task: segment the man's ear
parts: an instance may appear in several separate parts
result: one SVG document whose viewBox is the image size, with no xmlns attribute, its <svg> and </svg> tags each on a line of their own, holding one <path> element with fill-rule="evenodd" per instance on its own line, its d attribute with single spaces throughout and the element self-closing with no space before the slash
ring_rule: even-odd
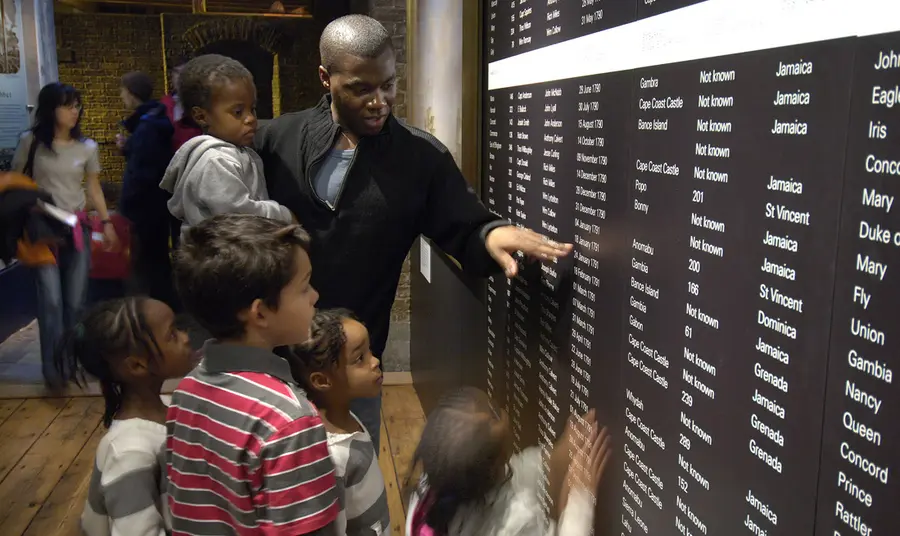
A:
<svg viewBox="0 0 900 536">
<path fill-rule="evenodd" d="M 329 376 L 322 372 L 313 372 L 309 377 L 309 382 L 313 389 L 318 391 L 327 392 L 332 386 L 332 382 Z"/>
<path fill-rule="evenodd" d="M 208 122 L 207 113 L 205 109 L 195 106 L 191 110 L 191 116 L 194 122 L 201 127 L 204 131 L 208 128 Z"/>
<path fill-rule="evenodd" d="M 326 68 L 320 65 L 318 69 L 319 78 L 322 84 L 326 89 L 330 89 L 330 75 Z"/>
</svg>

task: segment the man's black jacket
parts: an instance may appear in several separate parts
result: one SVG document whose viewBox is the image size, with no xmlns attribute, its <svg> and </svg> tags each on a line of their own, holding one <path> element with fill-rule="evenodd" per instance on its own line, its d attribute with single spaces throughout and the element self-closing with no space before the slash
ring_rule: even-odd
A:
<svg viewBox="0 0 900 536">
<path fill-rule="evenodd" d="M 161 233 L 168 233 L 169 212 L 166 203 L 171 195 L 158 186 L 172 157 L 171 141 L 174 129 L 167 116 L 165 106 L 156 101 L 149 101 L 139 106 L 130 117 L 122 123 L 130 135 L 123 150 L 126 160 L 119 211 L 133 223 L 139 226 L 159 228 Z"/>
<path fill-rule="evenodd" d="M 467 272 L 479 275 L 489 275 L 501 269 L 485 250 L 484 239 L 489 231 L 506 223 L 486 209 L 466 182 L 448 150 L 433 136 L 389 117 L 380 135 L 361 138 L 333 210 L 316 195 L 312 183 L 328 152 L 337 140 L 340 130 L 331 115 L 330 96 L 326 95 L 315 108 L 282 116 L 265 126 L 257 135 L 256 148 L 262 158 L 270 197 L 289 208 L 312 237 L 312 284 L 320 293 L 319 308 L 344 307 L 351 309 L 368 325 L 373 353 L 381 357 L 387 340 L 391 310 L 404 260 L 418 235 L 423 234 L 459 261 Z"/>
</svg>

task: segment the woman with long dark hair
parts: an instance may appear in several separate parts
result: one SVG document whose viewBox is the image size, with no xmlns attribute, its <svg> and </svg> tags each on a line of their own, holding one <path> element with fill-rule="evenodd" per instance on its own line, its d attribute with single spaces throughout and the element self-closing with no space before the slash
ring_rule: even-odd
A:
<svg viewBox="0 0 900 536">
<path fill-rule="evenodd" d="M 83 111 L 81 96 L 75 88 L 59 83 L 51 83 L 41 89 L 32 128 L 22 136 L 12 162 L 13 169 L 33 178 L 39 188 L 51 194 L 55 206 L 73 213 L 85 210 L 86 197 L 102 219 L 105 246 L 112 249 L 119 241 L 109 216 L 99 181 L 100 165 L 97 143 L 81 135 L 80 124 Z M 76 241 L 75 236 L 56 247 L 56 263 L 36 267 L 38 314 L 43 375 L 46 382 L 53 389 L 64 385 L 53 367 L 53 352 L 65 329 L 73 326 L 86 298 L 90 264 L 90 230 L 82 225 L 83 240 Z"/>
</svg>

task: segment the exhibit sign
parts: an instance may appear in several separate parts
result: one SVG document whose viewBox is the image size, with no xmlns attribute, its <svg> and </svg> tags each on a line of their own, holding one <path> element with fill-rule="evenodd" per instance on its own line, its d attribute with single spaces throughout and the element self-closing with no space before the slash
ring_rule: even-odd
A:
<svg viewBox="0 0 900 536">
<path fill-rule="evenodd" d="M 2 32 L 0 39 L 0 169 L 8 169 L 12 155 L 21 134 L 29 126 L 28 102 L 24 31 L 21 0 L 0 0 L 0 25 Z"/>
</svg>

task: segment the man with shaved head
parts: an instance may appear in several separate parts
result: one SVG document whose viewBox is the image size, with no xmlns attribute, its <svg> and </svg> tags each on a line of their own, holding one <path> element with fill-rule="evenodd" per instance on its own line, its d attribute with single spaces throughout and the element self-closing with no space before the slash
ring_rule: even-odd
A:
<svg viewBox="0 0 900 536">
<path fill-rule="evenodd" d="M 276 118 L 258 133 L 256 147 L 263 160 L 270 197 L 289 208 L 312 237 L 312 284 L 320 292 L 319 308 L 344 307 L 353 310 L 365 323 L 370 331 L 372 352 L 380 358 L 387 342 L 391 310 L 404 260 L 419 233 L 426 236 L 459 261 L 467 272 L 484 276 L 503 270 L 511 278 L 519 271 L 512 254 L 519 251 L 536 258 L 551 259 L 570 254 L 572 245 L 556 243 L 530 230 L 515 227 L 487 210 L 466 182 L 446 147 L 431 135 L 397 120 L 391 113 L 396 93 L 396 64 L 390 34 L 378 21 L 363 15 L 349 15 L 331 22 L 321 34 L 319 79 L 327 92 L 316 107 Z M 377 450 L 380 427 L 380 398 L 362 400 L 353 409 L 371 434 Z"/>
</svg>

